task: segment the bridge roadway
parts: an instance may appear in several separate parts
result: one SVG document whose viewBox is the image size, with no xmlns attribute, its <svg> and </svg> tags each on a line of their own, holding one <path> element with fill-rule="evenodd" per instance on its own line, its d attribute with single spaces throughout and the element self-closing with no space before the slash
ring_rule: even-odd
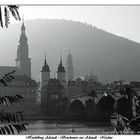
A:
<svg viewBox="0 0 140 140">
<path fill-rule="evenodd" d="M 104 96 L 110 95 L 114 100 L 116 100 L 121 97 L 120 93 L 116 90 L 117 91 L 110 91 L 106 93 L 107 92 L 101 91 L 97 91 L 96 90 L 97 94 L 94 98 L 94 99 L 97 104 L 99 100 Z M 92 99 L 92 96 L 90 96 L 85 93 L 83 94 L 77 95 L 69 97 L 68 97 L 71 103 L 75 100 L 80 100 L 85 106 L 85 102 L 89 99 Z"/>
</svg>

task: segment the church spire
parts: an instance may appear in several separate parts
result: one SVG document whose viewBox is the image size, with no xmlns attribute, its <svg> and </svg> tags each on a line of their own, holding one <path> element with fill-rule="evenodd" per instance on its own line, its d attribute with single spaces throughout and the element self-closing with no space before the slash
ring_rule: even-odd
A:
<svg viewBox="0 0 140 140">
<path fill-rule="evenodd" d="M 60 65 L 62 65 L 62 56 L 60 54 Z"/>
<path fill-rule="evenodd" d="M 44 64 L 42 68 L 42 71 L 40 72 L 50 72 L 50 69 L 47 63 L 46 58 L 46 51 L 45 53 L 45 57 Z"/>
<path fill-rule="evenodd" d="M 48 65 L 47 64 L 46 59 L 46 51 L 45 53 L 45 57 L 44 66 Z"/>
<path fill-rule="evenodd" d="M 20 44 L 27 44 L 28 39 L 27 38 L 25 32 L 24 18 L 22 18 L 22 24 L 21 29 L 21 33 L 19 41 Z"/>
<path fill-rule="evenodd" d="M 21 31 L 24 32 L 25 32 L 25 28 L 24 21 L 24 17 L 22 18 L 22 22 Z"/>
<path fill-rule="evenodd" d="M 66 73 L 65 68 L 62 64 L 62 56 L 60 54 L 60 62 L 58 66 L 57 74 L 57 78 L 59 81 L 63 83 L 65 80 L 65 71 Z"/>
<path fill-rule="evenodd" d="M 65 74 L 65 69 L 63 65 L 62 64 L 62 56 L 60 54 L 60 65 L 59 63 L 57 72 L 64 72 Z"/>
<path fill-rule="evenodd" d="M 41 71 L 41 88 L 45 87 L 48 83 L 50 79 L 50 69 L 47 63 L 46 58 L 46 51 L 45 53 L 45 57 L 44 64 Z"/>
</svg>

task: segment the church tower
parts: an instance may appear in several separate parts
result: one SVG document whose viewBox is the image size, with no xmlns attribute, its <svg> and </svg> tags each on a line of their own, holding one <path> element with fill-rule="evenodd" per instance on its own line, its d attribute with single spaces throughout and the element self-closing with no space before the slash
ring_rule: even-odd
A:
<svg viewBox="0 0 140 140">
<path fill-rule="evenodd" d="M 21 33 L 19 41 L 19 44 L 17 50 L 16 66 L 17 67 L 18 67 L 21 72 L 25 75 L 31 78 L 31 59 L 29 57 L 28 50 L 28 46 L 27 42 L 28 40 L 25 33 L 25 28 L 24 21 L 23 19 L 21 29 Z"/>
<path fill-rule="evenodd" d="M 46 53 L 45 55 L 45 59 L 44 64 L 41 71 L 41 88 L 45 87 L 48 83 L 50 79 L 50 69 L 46 61 Z"/>
<path fill-rule="evenodd" d="M 73 66 L 72 53 L 71 55 L 70 51 L 67 57 L 67 79 L 68 81 L 72 81 L 74 77 Z"/>
<path fill-rule="evenodd" d="M 57 74 L 57 78 L 62 84 L 65 80 L 65 71 L 66 73 L 64 66 L 62 64 L 62 58 L 60 56 L 60 64 L 58 66 Z"/>
</svg>

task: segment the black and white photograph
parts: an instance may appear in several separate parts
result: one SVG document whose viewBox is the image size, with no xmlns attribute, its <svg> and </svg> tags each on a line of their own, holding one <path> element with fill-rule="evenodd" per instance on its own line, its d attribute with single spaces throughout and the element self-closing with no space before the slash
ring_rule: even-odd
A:
<svg viewBox="0 0 140 140">
<path fill-rule="evenodd" d="M 67 139 L 67 134 L 74 138 L 74 135 L 140 135 L 140 5 L 0 5 L 0 135 L 53 135 L 66 135 L 61 139 Z M 92 136 L 86 139 L 95 139 Z"/>
</svg>

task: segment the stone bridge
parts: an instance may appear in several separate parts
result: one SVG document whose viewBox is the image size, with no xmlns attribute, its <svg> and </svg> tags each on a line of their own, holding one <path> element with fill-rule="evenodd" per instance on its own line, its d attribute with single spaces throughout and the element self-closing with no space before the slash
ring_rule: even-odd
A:
<svg viewBox="0 0 140 140">
<path fill-rule="evenodd" d="M 75 117 L 79 119 L 80 117 L 85 116 L 89 118 L 89 120 L 98 121 L 103 121 L 107 122 L 111 120 L 111 116 L 114 112 L 114 105 L 115 101 L 121 97 L 121 95 L 116 91 L 111 91 L 107 93 L 104 93 L 104 91 L 96 91 L 97 93 L 95 97 L 93 102 L 93 97 L 90 96 L 86 94 L 83 94 L 70 97 L 69 98 L 70 103 L 68 109 L 70 113 L 70 115 Z"/>
<path fill-rule="evenodd" d="M 106 96 L 110 96 L 115 100 L 119 98 L 120 98 L 121 95 L 116 91 L 115 92 L 113 91 L 107 92 L 109 93 L 105 93 L 102 91 L 97 91 L 96 90 L 97 94 L 94 98 L 96 105 L 102 97 Z M 80 101 L 85 105 L 85 102 L 90 99 L 92 99 L 92 97 L 86 94 L 80 94 L 82 95 L 77 95 L 69 97 L 69 99 L 71 103 L 75 100 L 79 100 Z"/>
</svg>

